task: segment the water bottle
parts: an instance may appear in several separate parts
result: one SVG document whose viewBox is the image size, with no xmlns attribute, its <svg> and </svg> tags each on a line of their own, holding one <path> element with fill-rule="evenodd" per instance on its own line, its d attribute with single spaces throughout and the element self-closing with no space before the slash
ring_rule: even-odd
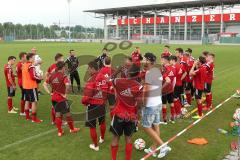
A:
<svg viewBox="0 0 240 160">
<path fill-rule="evenodd" d="M 218 131 L 220 133 L 224 134 L 228 134 L 228 131 L 227 131 L 223 129 L 219 128 Z"/>
</svg>

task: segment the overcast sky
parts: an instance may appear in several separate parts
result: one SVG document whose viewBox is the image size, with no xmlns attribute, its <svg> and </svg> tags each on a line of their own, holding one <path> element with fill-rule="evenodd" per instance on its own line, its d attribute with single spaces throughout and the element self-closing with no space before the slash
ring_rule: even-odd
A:
<svg viewBox="0 0 240 160">
<path fill-rule="evenodd" d="M 45 25 L 50 25 L 54 23 L 58 23 L 60 21 L 61 25 L 68 25 L 68 5 L 67 0 L 0 0 L 0 22 L 7 22 L 20 23 L 25 24 L 30 23 L 34 24 L 41 23 Z M 99 19 L 95 19 L 93 14 L 82 12 L 85 10 L 106 8 L 115 7 L 128 6 L 159 3 L 167 2 L 172 1 L 170 2 L 180 1 L 178 0 L 71 0 L 71 23 L 74 25 L 78 24 L 85 26 L 92 26 L 103 27 L 103 21 Z"/>
</svg>

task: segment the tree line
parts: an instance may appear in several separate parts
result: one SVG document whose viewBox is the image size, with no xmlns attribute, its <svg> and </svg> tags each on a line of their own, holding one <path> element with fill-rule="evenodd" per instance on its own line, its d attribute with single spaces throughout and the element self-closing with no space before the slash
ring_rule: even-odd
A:
<svg viewBox="0 0 240 160">
<path fill-rule="evenodd" d="M 15 24 L 11 22 L 7 22 L 3 23 L 0 23 L 0 38 L 12 37 L 17 40 L 32 39 L 42 39 L 46 38 L 47 39 L 68 38 L 69 36 L 69 26 L 63 27 L 55 24 L 50 26 L 45 26 L 42 24 L 27 24 L 23 25 L 18 23 L 19 24 Z M 104 33 L 103 29 L 99 28 L 90 27 L 84 27 L 80 25 L 76 25 L 72 27 L 70 27 L 70 30 L 71 38 L 76 39 L 100 39 L 104 37 Z"/>
</svg>

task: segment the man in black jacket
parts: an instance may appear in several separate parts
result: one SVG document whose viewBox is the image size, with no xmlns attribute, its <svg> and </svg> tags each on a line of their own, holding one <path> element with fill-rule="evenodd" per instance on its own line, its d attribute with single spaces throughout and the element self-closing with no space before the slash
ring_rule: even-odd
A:
<svg viewBox="0 0 240 160">
<path fill-rule="evenodd" d="M 95 62 L 97 62 L 99 66 L 99 69 L 101 69 L 104 65 L 105 58 L 108 57 L 109 52 L 107 48 L 103 48 L 102 52 L 102 56 L 101 54 L 97 59 L 96 57 Z"/>
<path fill-rule="evenodd" d="M 74 50 L 70 50 L 69 52 L 70 56 L 67 58 L 66 63 L 68 66 L 68 68 L 70 75 L 71 84 L 72 88 L 72 92 L 74 92 L 73 84 L 74 80 L 74 78 L 77 83 L 77 87 L 79 92 L 81 88 L 80 82 L 80 78 L 79 75 L 78 70 L 77 70 L 79 66 L 79 61 L 77 56 L 76 58 L 75 52 Z"/>
</svg>

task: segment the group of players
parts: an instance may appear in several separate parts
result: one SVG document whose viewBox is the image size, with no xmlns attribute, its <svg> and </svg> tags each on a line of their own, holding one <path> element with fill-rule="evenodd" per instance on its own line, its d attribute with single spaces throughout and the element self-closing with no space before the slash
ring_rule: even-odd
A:
<svg viewBox="0 0 240 160">
<path fill-rule="evenodd" d="M 159 124 L 163 121 L 164 125 L 168 123 L 167 104 L 170 106 L 170 116 L 169 121 L 173 123 L 182 116 L 182 108 L 186 105 L 184 94 L 188 105 L 192 104 L 193 96 L 197 101 L 198 114 L 192 118 L 201 118 L 203 115 L 202 110 L 210 110 L 212 106 L 212 99 L 211 86 L 214 75 L 214 61 L 215 55 L 206 51 L 196 60 L 192 57 L 192 51 L 189 47 L 185 52 L 182 48 L 177 48 L 174 55 L 170 53 L 168 44 L 166 45 L 160 59 L 160 63 L 157 63 L 157 57 L 152 53 L 146 53 L 142 56 L 140 52 L 140 48 L 136 47 L 132 54 L 124 59 L 124 65 L 117 68 L 113 68 L 112 61 L 109 55 L 108 50 L 104 48 L 102 55 L 88 63 L 88 68 L 89 78 L 84 87 L 82 99 L 82 104 L 86 106 L 86 126 L 90 128 L 90 136 L 93 142 L 89 147 L 95 151 L 99 151 L 99 144 L 104 143 L 106 128 L 105 116 L 107 111 L 106 104 L 109 103 L 111 121 L 110 130 L 113 135 L 111 146 L 111 156 L 112 160 L 117 160 L 118 144 L 121 136 L 124 134 L 126 143 L 125 150 L 125 159 L 130 160 L 133 146 L 131 140 L 132 134 L 137 131 L 140 124 L 147 135 L 151 138 L 153 143 L 149 148 L 144 150 L 147 154 L 153 152 L 156 148 L 164 143 L 160 137 L 160 133 Z M 46 92 L 51 96 L 52 106 L 51 111 L 52 119 L 52 123 L 56 125 L 60 138 L 64 133 L 62 127 L 63 119 L 63 115 L 66 115 L 66 121 L 70 129 L 70 133 L 77 133 L 80 129 L 74 127 L 74 123 L 71 115 L 67 95 L 72 85 L 70 81 L 67 72 L 71 74 L 74 69 L 74 74 L 79 65 L 74 54 L 74 50 L 70 50 L 70 56 L 71 60 L 64 61 L 64 56 L 58 52 L 55 56 L 55 63 L 51 65 L 45 75 L 39 72 L 39 57 L 36 52 L 28 53 L 23 52 L 19 54 L 20 61 L 18 63 L 16 69 L 19 87 L 21 88 L 22 94 L 20 106 L 20 115 L 25 116 L 27 120 L 37 123 L 43 122 L 37 116 L 37 108 L 39 81 L 44 80 L 43 86 Z M 15 95 L 16 86 L 13 68 L 16 60 L 15 56 L 9 56 L 8 61 L 4 68 L 8 93 L 8 113 L 16 113 L 17 108 L 13 107 L 12 99 Z M 172 149 L 168 146 L 163 146 L 159 153 L 152 153 L 154 157 L 162 158 Z M 202 93 L 206 93 L 206 106 L 203 108 L 202 99 Z M 98 139 L 96 128 L 99 122 L 100 134 L 100 138 Z M 80 80 L 77 87 L 80 91 Z"/>
</svg>

